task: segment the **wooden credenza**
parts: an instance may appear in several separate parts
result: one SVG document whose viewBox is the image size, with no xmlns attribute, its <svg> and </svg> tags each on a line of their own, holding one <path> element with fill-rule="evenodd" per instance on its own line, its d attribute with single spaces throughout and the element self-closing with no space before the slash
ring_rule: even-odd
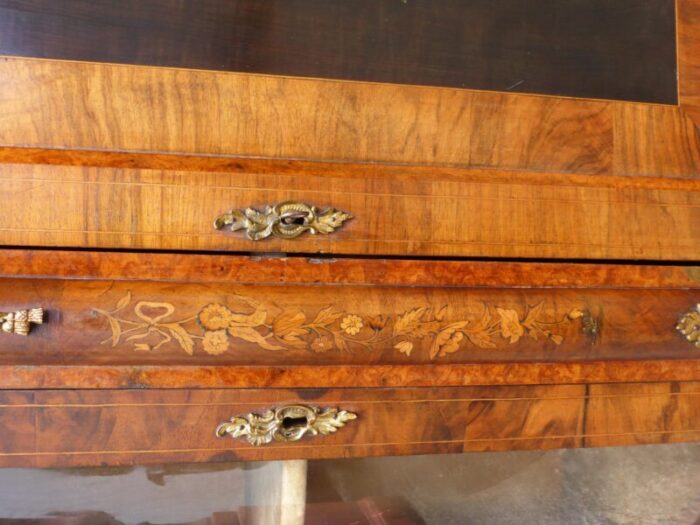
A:
<svg viewBox="0 0 700 525">
<path fill-rule="evenodd" d="M 608 446 L 700 440 L 700 146 L 697 73 L 698 1 L 679 0 L 677 21 L 679 98 L 660 79 L 655 92 L 620 89 L 608 100 L 598 84 L 580 85 L 572 96 L 563 83 L 550 86 L 555 93 L 514 93 L 470 80 L 466 90 L 449 74 L 420 86 L 410 78 L 362 77 L 348 65 L 349 77 L 280 61 L 263 68 L 196 66 L 197 55 L 100 55 L 99 37 L 129 35 L 84 31 L 80 55 L 70 35 L 52 33 L 57 15 L 45 1 L 24 12 L 0 1 L 0 12 L 8 13 L 5 53 L 29 31 L 31 44 L 0 60 L 0 307 L 4 313 L 0 345 L 0 466 L 71 466 L 271 459 L 300 459 L 495 450 Z M 251 3 L 232 2 L 253 19 L 261 15 Z M 99 23 L 99 10 L 84 15 Z"/>
</svg>

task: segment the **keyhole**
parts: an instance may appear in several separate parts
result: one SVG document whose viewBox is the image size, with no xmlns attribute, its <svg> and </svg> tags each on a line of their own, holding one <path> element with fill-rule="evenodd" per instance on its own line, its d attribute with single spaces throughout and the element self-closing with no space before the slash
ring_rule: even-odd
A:
<svg viewBox="0 0 700 525">
<path fill-rule="evenodd" d="M 299 212 L 295 213 L 289 213 L 282 216 L 281 220 L 282 224 L 287 225 L 298 225 L 303 226 L 305 223 L 306 214 Z"/>
<path fill-rule="evenodd" d="M 296 428 L 302 428 L 308 426 L 308 421 L 306 417 L 285 417 L 282 421 L 283 428 L 288 430 Z"/>
</svg>

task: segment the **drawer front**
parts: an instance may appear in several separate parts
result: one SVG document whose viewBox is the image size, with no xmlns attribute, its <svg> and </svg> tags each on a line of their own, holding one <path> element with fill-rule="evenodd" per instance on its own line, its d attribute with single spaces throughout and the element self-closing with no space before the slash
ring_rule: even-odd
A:
<svg viewBox="0 0 700 525">
<path fill-rule="evenodd" d="M 2 392 L 0 411 L 3 432 L 0 436 L 0 465 L 46 467 L 202 461 L 351 457 L 406 454 L 623 445 L 692 441 L 700 438 L 699 383 L 659 383 L 618 385 L 442 388 L 438 389 L 258 390 L 162 391 L 44 391 Z M 315 423 L 316 435 L 311 431 L 286 438 L 275 433 L 280 428 L 265 418 L 267 411 L 298 405 L 320 412 L 336 410 L 334 431 Z M 217 427 L 227 422 L 239 430 L 233 438 L 234 432 L 217 437 Z M 277 435 L 268 442 L 251 443 L 251 432 L 258 436 Z M 297 420 L 286 423 L 288 428 L 306 424 Z"/>
<path fill-rule="evenodd" d="M 606 179 L 592 181 L 584 177 L 452 169 L 340 165 L 249 161 L 226 164 L 217 170 L 199 167 L 156 169 L 96 168 L 37 164 L 0 164 L 1 195 L 0 241 L 2 245 L 276 252 L 395 255 L 684 260 L 700 260 L 700 193 L 700 182 L 692 180 L 655 183 L 625 179 L 616 182 Z"/>
<path fill-rule="evenodd" d="M 437 262 L 258 260 L 242 257 L 70 254 L 58 255 L 45 252 L 7 252 L 0 310 L 8 314 L 44 308 L 43 324 L 29 323 L 29 336 L 0 333 L 0 363 L 6 365 L 299 365 L 413 365 L 475 363 L 575 362 L 616 360 L 693 359 L 698 357 L 698 306 L 700 294 L 696 268 L 648 267 L 642 271 L 633 267 L 596 268 L 584 265 L 544 265 Z M 12 267 L 22 274 L 11 277 Z"/>
</svg>

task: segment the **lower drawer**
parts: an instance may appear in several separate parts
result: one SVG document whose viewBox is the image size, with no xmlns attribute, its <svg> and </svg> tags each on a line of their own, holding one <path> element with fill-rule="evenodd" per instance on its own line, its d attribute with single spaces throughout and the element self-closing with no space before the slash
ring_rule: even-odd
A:
<svg viewBox="0 0 700 525">
<path fill-rule="evenodd" d="M 38 466 L 43 467 L 142 464 L 146 463 L 349 457 L 498 450 L 585 447 L 692 441 L 700 438 L 700 383 L 625 384 L 621 385 L 584 385 L 387 389 L 151 391 L 6 391 L 0 394 L 0 466 Z M 321 412 L 316 420 L 304 419 L 304 412 L 287 410 L 285 419 L 264 418 L 266 411 L 301 405 Z M 251 433 L 262 439 L 275 435 L 279 438 L 258 446 L 249 443 Z M 220 429 L 236 436 L 216 437 L 217 427 L 237 416 L 233 423 Z M 280 438 L 285 435 L 300 438 L 296 441 Z M 324 413 L 327 408 L 348 412 Z"/>
</svg>

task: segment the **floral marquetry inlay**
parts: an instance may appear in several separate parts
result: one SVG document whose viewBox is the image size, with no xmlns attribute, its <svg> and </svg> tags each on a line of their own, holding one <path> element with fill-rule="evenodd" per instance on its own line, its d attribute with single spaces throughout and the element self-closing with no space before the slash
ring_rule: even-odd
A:
<svg viewBox="0 0 700 525">
<path fill-rule="evenodd" d="M 240 305 L 235 309 L 221 303 L 206 304 L 193 316 L 178 319 L 173 303 L 141 301 L 134 303 L 130 292 L 111 310 L 94 309 L 108 319 L 112 335 L 102 342 L 116 346 L 122 342 L 131 344 L 135 351 L 154 351 L 166 345 L 176 345 L 191 356 L 197 347 L 209 355 L 219 355 L 231 350 L 233 342 L 239 339 L 267 351 L 306 350 L 317 353 L 380 349 L 389 346 L 408 357 L 420 345 L 428 348 L 430 360 L 450 354 L 472 346 L 488 350 L 516 344 L 524 338 L 547 341 L 559 345 L 565 340 L 559 328 L 580 318 L 583 324 L 590 315 L 582 309 L 573 309 L 559 319 L 548 319 L 544 310 L 544 301 L 528 308 L 521 314 L 515 309 L 481 303 L 481 312 L 477 315 L 447 321 L 447 305 L 434 309 L 430 306 L 417 306 L 397 315 L 367 315 L 346 311 L 333 304 L 320 308 L 310 316 L 300 309 L 281 309 L 274 306 L 275 315 L 260 302 L 244 295 L 230 295 L 231 301 Z"/>
</svg>

